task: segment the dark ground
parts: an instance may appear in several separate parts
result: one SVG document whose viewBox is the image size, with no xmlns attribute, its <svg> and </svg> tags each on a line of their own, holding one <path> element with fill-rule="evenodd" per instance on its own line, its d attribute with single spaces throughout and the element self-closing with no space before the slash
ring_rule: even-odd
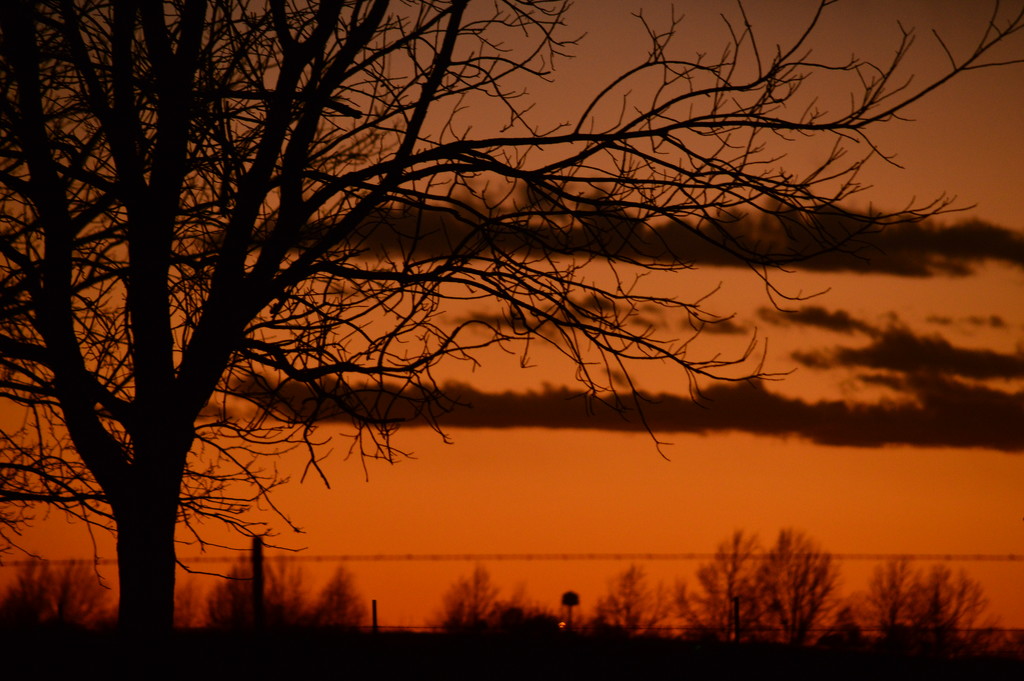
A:
<svg viewBox="0 0 1024 681">
<path fill-rule="evenodd" d="M 882 681 L 896 679 L 939 681 L 953 679 L 1024 681 L 1024 661 L 1000 659 L 945 660 L 892 656 L 870 653 L 763 645 L 702 644 L 668 639 L 582 637 L 569 634 L 527 637 L 500 635 L 464 636 L 408 633 L 350 634 L 293 631 L 277 634 L 224 634 L 205 632 L 181 633 L 162 643 L 145 643 L 108 634 L 36 631 L 4 633 L 0 643 L 0 677 L 7 679 L 231 679 L 281 679 L 287 681 L 307 679 L 492 679 L 496 680 L 577 679 L 639 680 L 656 679 L 809 679 Z"/>
</svg>

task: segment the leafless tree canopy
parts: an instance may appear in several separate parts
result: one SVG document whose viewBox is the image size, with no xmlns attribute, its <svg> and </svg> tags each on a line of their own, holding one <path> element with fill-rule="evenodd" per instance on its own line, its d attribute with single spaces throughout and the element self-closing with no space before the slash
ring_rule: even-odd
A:
<svg viewBox="0 0 1024 681">
<path fill-rule="evenodd" d="M 908 34 L 890 64 L 820 63 L 807 50 L 818 15 L 808 16 L 806 33 L 789 46 L 762 46 L 740 12 L 730 25 L 733 38 L 718 58 L 695 57 L 673 41 L 676 27 L 649 28 L 650 55 L 581 105 L 569 124 L 549 131 L 531 124 L 525 87 L 534 79 L 553 78 L 556 62 L 573 51 L 564 0 L 425 0 L 417 3 L 380 0 L 167 0 L 8 0 L 0 8 L 0 395 L 25 410 L 24 429 L 2 434 L 0 500 L 19 508 L 47 503 L 118 531 L 123 621 L 171 622 L 175 524 L 203 516 L 247 527 L 243 512 L 279 480 L 259 459 L 298 444 L 317 468 L 313 427 L 326 414 L 348 418 L 358 455 L 393 457 L 392 432 L 403 421 L 435 421 L 448 405 L 434 370 L 448 359 L 472 360 L 481 348 L 545 340 L 576 365 L 583 392 L 623 407 L 633 398 L 629 367 L 646 360 L 666 361 L 688 378 L 757 376 L 758 364 L 689 352 L 690 337 L 647 327 L 637 311 L 652 304 L 690 320 L 695 332 L 709 319 L 699 305 L 703 293 L 658 296 L 639 287 L 638 273 L 682 270 L 694 265 L 684 244 L 705 243 L 730 253 L 762 276 L 825 251 L 856 250 L 859 235 L 895 220 L 919 219 L 942 207 L 941 201 L 889 214 L 853 215 L 841 203 L 857 190 L 860 161 L 843 154 L 843 147 L 955 74 L 987 65 L 991 48 L 1022 26 L 1022 18 L 996 17 L 970 54 L 950 55 L 948 75 L 933 83 L 908 85 L 897 68 L 911 42 Z M 856 84 L 849 102 L 831 111 L 806 106 L 805 85 L 833 77 Z M 818 167 L 800 174 L 787 168 L 778 151 L 794 135 L 819 141 L 824 150 Z M 741 216 L 770 217 L 752 234 Z M 5 510 L 0 520 L 19 523 L 24 517 Z M 485 306 L 491 317 L 473 317 L 474 306 Z"/>
<path fill-rule="evenodd" d="M 762 605 L 756 578 L 757 569 L 762 548 L 756 536 L 737 529 L 729 539 L 719 544 L 716 550 L 714 560 L 699 566 L 696 573 L 697 589 L 689 590 L 684 582 L 678 586 L 676 592 L 676 606 L 685 623 L 699 635 L 726 641 L 735 633 L 737 608 L 739 608 L 739 621 L 748 628 L 758 627 Z"/>
<path fill-rule="evenodd" d="M 477 632 L 494 627 L 500 610 L 499 589 L 492 581 L 490 574 L 483 565 L 477 565 L 470 576 L 458 578 L 443 594 L 441 608 L 435 619 L 436 625 L 449 632 Z"/>
<path fill-rule="evenodd" d="M 995 622 L 985 616 L 987 601 L 980 584 L 962 571 L 955 573 L 946 565 L 936 564 L 926 570 L 913 568 L 906 559 L 894 559 L 874 570 L 862 608 L 864 623 L 879 637 L 881 646 L 893 650 L 940 655 L 956 655 L 984 650 Z"/>
<path fill-rule="evenodd" d="M 558 630 L 558 619 L 547 608 L 528 599 L 525 593 L 525 585 L 521 585 L 507 596 L 502 597 L 499 588 L 493 581 L 489 571 L 482 565 L 477 565 L 470 576 L 460 576 L 442 595 L 442 604 L 431 620 L 432 627 L 453 633 L 479 633 L 484 631 L 520 634 L 553 632 Z"/>
<path fill-rule="evenodd" d="M 18 569 L 0 596 L 0 626 L 22 630 L 43 625 L 65 627 L 95 627 L 110 623 L 112 593 L 100 580 L 94 566 L 86 561 L 72 561 L 54 565 L 42 560 L 25 561 Z"/>
<path fill-rule="evenodd" d="M 354 576 L 345 566 L 339 566 L 325 585 L 317 592 L 312 591 L 309 574 L 296 563 L 286 560 L 270 560 L 265 564 L 263 601 L 265 626 L 272 628 L 301 627 L 322 627 L 352 629 L 364 626 L 368 623 L 367 608 L 355 585 Z M 232 569 L 224 579 L 216 584 L 207 595 L 205 625 L 221 629 L 251 629 L 254 625 L 253 600 L 253 584 L 250 566 L 239 564 Z"/>
<path fill-rule="evenodd" d="M 700 566 L 697 571 L 698 589 L 688 590 L 684 584 L 677 588 L 675 602 L 682 619 L 696 635 L 726 640 L 737 634 L 744 640 L 773 640 L 800 645 L 814 641 L 831 621 L 831 615 L 838 600 L 839 569 L 831 555 L 800 530 L 784 529 L 779 534 L 774 545 L 763 551 L 757 537 L 737 530 L 728 541 L 720 544 L 713 560 Z"/>
<path fill-rule="evenodd" d="M 671 605 L 667 590 L 663 584 L 652 585 L 649 580 L 642 566 L 632 565 L 608 580 L 607 592 L 597 601 L 593 626 L 599 629 L 607 629 L 624 632 L 631 635 L 657 634 L 659 627 L 667 623 L 671 612 Z"/>
<path fill-rule="evenodd" d="M 836 602 L 839 575 L 838 566 L 830 554 L 824 551 L 817 542 L 798 530 L 784 529 L 779 534 L 775 543 L 766 553 L 757 570 L 756 579 L 763 606 L 761 620 L 768 630 L 776 633 L 785 642 L 799 645 L 809 642 L 815 630 L 825 624 Z"/>
</svg>

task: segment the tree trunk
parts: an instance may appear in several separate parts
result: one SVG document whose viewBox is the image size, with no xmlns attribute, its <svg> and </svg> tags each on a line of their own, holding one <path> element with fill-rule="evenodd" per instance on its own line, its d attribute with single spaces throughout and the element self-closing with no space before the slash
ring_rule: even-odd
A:
<svg viewBox="0 0 1024 681">
<path fill-rule="evenodd" d="M 121 632 L 145 636 L 159 636 L 169 633 L 173 629 L 175 575 L 176 563 L 174 542 L 178 502 L 177 495 L 160 494 L 157 490 L 141 488 L 128 502 L 116 505 L 118 570 L 120 588 L 118 627 Z"/>
</svg>

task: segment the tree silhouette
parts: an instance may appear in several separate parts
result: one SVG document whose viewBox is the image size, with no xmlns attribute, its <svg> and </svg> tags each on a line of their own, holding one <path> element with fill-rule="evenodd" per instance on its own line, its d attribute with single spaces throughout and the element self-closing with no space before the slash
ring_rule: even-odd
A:
<svg viewBox="0 0 1024 681">
<path fill-rule="evenodd" d="M 309 626 L 314 623 L 315 616 L 313 599 L 310 595 L 307 574 L 291 560 L 266 561 L 264 568 L 263 604 L 264 612 L 263 624 L 270 628 Z M 253 609 L 253 582 L 250 565 L 245 561 L 241 561 L 230 570 L 224 579 L 213 586 L 206 598 L 206 624 L 219 629 L 250 629 L 257 625 Z"/>
<path fill-rule="evenodd" d="M 483 565 L 477 565 L 469 577 L 460 577 L 448 588 L 442 596 L 441 610 L 435 618 L 438 625 L 446 631 L 454 633 L 479 632 L 494 627 L 500 613 L 499 588 L 492 583 L 490 574 Z"/>
<path fill-rule="evenodd" d="M 886 645 L 894 648 L 903 647 L 900 642 L 905 636 L 906 629 L 914 616 L 916 591 L 919 577 L 912 568 L 908 559 L 894 559 L 874 568 L 866 595 L 861 606 L 862 616 L 870 628 L 875 630 Z"/>
<path fill-rule="evenodd" d="M 129 631 L 165 630 L 172 625 L 176 530 L 198 532 L 197 520 L 215 519 L 252 533 L 245 511 L 279 482 L 265 457 L 297 449 L 319 473 L 315 423 L 330 416 L 351 425 L 353 451 L 362 456 L 398 457 L 390 437 L 401 423 L 420 419 L 433 426 L 450 403 L 433 371 L 450 359 L 475 360 L 483 348 L 543 340 L 576 364 L 583 392 L 621 408 L 639 403 L 629 368 L 648 360 L 669 362 L 696 391 L 698 377 L 748 378 L 760 368 L 740 357 L 698 357 L 675 331 L 651 328 L 640 311 L 661 307 L 699 329 L 712 318 L 699 305 L 704 293 L 658 295 L 640 286 L 643 271 L 685 272 L 704 247 L 726 252 L 770 283 L 770 273 L 823 252 L 857 250 L 860 236 L 895 220 L 920 219 L 944 206 L 932 203 L 891 214 L 856 215 L 840 204 L 857 190 L 860 164 L 844 147 L 955 75 L 989 64 L 991 48 L 1024 25 L 1022 17 L 994 17 L 972 53 L 951 58 L 947 74 L 915 89 L 901 80 L 899 66 L 912 40 L 908 33 L 889 64 L 824 63 L 809 56 L 807 44 L 826 1 L 793 44 L 765 50 L 741 12 L 732 27 L 733 42 L 719 59 L 691 58 L 671 41 L 676 27 L 650 27 L 650 56 L 581 106 L 568 125 L 548 131 L 531 122 L 523 84 L 552 75 L 553 63 L 571 50 L 563 0 L 425 0 L 421 2 L 241 0 L 6 0 L 0 11 L 0 398 L 24 411 L 24 429 L 1 434 L 0 497 L 8 506 L 0 520 L 19 523 L 32 505 L 48 504 L 116 532 L 120 589 L 119 621 Z M 858 89 L 832 112 L 807 106 L 804 91 L 833 77 Z M 818 167 L 801 173 L 780 162 L 791 136 L 822 143 Z M 742 217 L 769 217 L 754 231 Z"/>
<path fill-rule="evenodd" d="M 253 612 L 253 590 L 251 573 L 246 564 L 239 562 L 230 569 L 225 576 L 224 580 L 214 585 L 206 595 L 205 604 L 205 624 L 215 628 L 236 630 L 254 627 L 255 619 Z"/>
<path fill-rule="evenodd" d="M 838 568 L 831 555 L 803 533 L 792 529 L 785 529 L 780 532 L 774 545 L 764 554 L 755 576 L 756 589 L 761 603 L 760 621 L 767 634 L 788 643 L 800 645 L 810 642 L 810 635 L 823 625 L 834 606 L 839 577 Z"/>
<path fill-rule="evenodd" d="M 356 586 L 353 574 L 344 566 L 340 565 L 320 592 L 316 604 L 314 621 L 317 626 L 344 629 L 356 629 L 367 625 L 369 619 L 366 605 Z"/>
<path fill-rule="evenodd" d="M 983 618 L 988 603 L 981 585 L 962 570 L 955 575 L 946 565 L 936 564 L 926 571 L 913 569 L 907 559 L 895 559 L 875 568 L 861 610 L 865 625 L 877 634 L 879 645 L 885 649 L 939 655 L 954 655 L 984 652 L 994 623 Z"/>
<path fill-rule="evenodd" d="M 174 622 L 175 629 L 185 629 L 203 626 L 205 622 L 206 595 L 195 579 L 177 579 L 175 587 Z"/>
<path fill-rule="evenodd" d="M 287 559 L 265 561 L 263 601 L 265 626 L 272 628 L 304 627 L 357 628 L 366 624 L 367 614 L 366 607 L 356 589 L 353 576 L 344 566 L 339 566 L 317 595 L 310 590 L 308 574 L 297 564 Z M 206 625 L 221 629 L 249 629 L 254 626 L 253 599 L 253 585 L 250 566 L 243 562 L 234 566 L 222 581 L 218 582 L 206 596 Z"/>
<path fill-rule="evenodd" d="M 484 631 L 517 634 L 540 634 L 558 631 L 559 619 L 546 608 L 530 600 L 525 594 L 525 585 L 521 585 L 507 597 L 500 598 L 500 588 L 493 583 L 489 571 L 482 565 L 477 565 L 470 576 L 461 576 L 443 593 L 441 607 L 432 619 L 432 625 L 451 633 L 479 633 Z"/>
<path fill-rule="evenodd" d="M 838 568 L 831 556 L 803 533 L 793 529 L 783 529 L 769 550 L 763 550 L 757 537 L 738 530 L 727 540 L 719 544 L 713 560 L 698 567 L 696 578 L 700 589 L 690 590 L 684 584 L 677 587 L 675 602 L 680 615 L 697 634 L 724 640 L 733 635 L 738 623 L 740 637 L 744 639 L 777 640 L 800 645 L 808 642 L 812 632 L 825 624 L 835 604 L 839 576 Z"/>
<path fill-rule="evenodd" d="M 645 570 L 636 564 L 629 567 L 609 580 L 607 592 L 597 601 L 594 622 L 595 628 L 623 632 L 630 635 L 657 634 L 659 629 L 669 618 L 671 607 L 670 597 L 667 589 L 660 583 L 655 586 L 649 584 Z"/>
<path fill-rule="evenodd" d="M 687 625 L 700 635 L 727 641 L 734 633 L 737 625 L 736 618 L 738 613 L 740 631 L 745 628 L 755 629 L 759 626 L 762 604 L 756 577 L 762 550 L 756 535 L 749 535 L 738 529 L 729 539 L 718 544 L 713 560 L 698 567 L 696 574 L 699 589 L 691 591 L 683 584 L 678 586 L 676 592 L 676 606 Z"/>
<path fill-rule="evenodd" d="M 107 621 L 110 616 L 110 592 L 99 580 L 94 567 L 88 561 L 70 561 L 54 565 L 42 560 L 33 560 L 22 564 L 0 598 L 0 625 L 20 629 L 42 625 L 84 627 L 94 627 Z"/>
</svg>

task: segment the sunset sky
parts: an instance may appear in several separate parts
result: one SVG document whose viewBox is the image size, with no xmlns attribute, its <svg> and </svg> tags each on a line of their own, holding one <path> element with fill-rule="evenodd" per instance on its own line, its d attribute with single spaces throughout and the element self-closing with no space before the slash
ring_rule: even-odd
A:
<svg viewBox="0 0 1024 681">
<path fill-rule="evenodd" d="M 718 290 L 705 305 L 729 321 L 708 329 L 694 343 L 695 353 L 736 355 L 754 339 L 756 354 L 779 380 L 747 384 L 707 384 L 701 405 L 694 405 L 680 377 L 653 366 L 637 375 L 645 390 L 658 397 L 646 414 L 658 440 L 615 413 L 587 413 L 572 384 L 573 367 L 541 348 L 532 348 L 527 369 L 518 354 L 483 353 L 480 366 L 452 366 L 449 378 L 472 408 L 458 409 L 443 422 L 450 444 L 426 428 L 402 430 L 397 442 L 416 456 L 391 464 L 347 458 L 342 426 L 326 423 L 322 433 L 339 436 L 324 466 L 332 489 L 313 476 L 299 484 L 302 460 L 281 459 L 280 467 L 294 478 L 273 499 L 304 533 L 297 535 L 277 521 L 275 542 L 313 556 L 400 554 L 549 554 L 710 552 L 736 528 L 758 533 L 767 545 L 783 527 L 799 527 L 836 554 L 1024 554 L 1024 223 L 1020 211 L 1024 181 L 1024 65 L 968 73 L 909 109 L 911 120 L 882 125 L 872 139 L 903 168 L 876 159 L 865 166 L 860 202 L 894 210 L 946 194 L 958 209 L 926 225 L 879 234 L 861 259 L 826 259 L 774 280 L 793 297 L 812 296 L 773 307 L 762 282 L 745 270 L 718 263 L 652 283 L 685 299 Z M 904 70 L 916 85 L 943 70 L 946 57 L 933 29 L 957 56 L 979 39 L 989 18 L 989 3 L 952 0 L 856 0 L 829 8 L 814 46 L 822 59 L 858 55 L 883 61 L 900 44 L 900 22 L 918 36 Z M 556 64 L 555 84 L 532 87 L 538 117 L 555 122 L 572 118 L 577 106 L 612 74 L 645 57 L 644 28 L 629 14 L 641 10 L 652 25 L 665 25 L 671 3 L 652 0 L 581 0 L 568 17 L 570 32 L 586 33 L 571 59 Z M 378 599 L 384 624 L 418 624 L 438 605 L 443 587 L 474 567 L 466 561 L 351 562 L 365 597 Z M 522 583 L 531 598 L 553 607 L 564 590 L 579 591 L 584 609 L 592 607 L 609 577 L 629 564 L 621 561 L 491 561 L 486 566 L 507 594 Z M 1024 627 L 1024 561 L 956 563 L 981 581 L 1003 625 Z M 676 16 L 684 15 L 676 48 L 682 53 L 719 50 L 727 37 L 719 13 L 735 17 L 735 2 L 676 2 Z M 818 3 L 746 1 L 748 16 L 766 46 L 793 36 Z M 84 529 L 52 516 L 25 533 L 24 547 L 53 558 L 88 557 L 93 550 Z M 693 562 L 654 561 L 646 566 L 656 580 L 692 579 Z M 851 561 L 843 567 L 845 594 L 863 588 L 871 562 Z M 997 58 L 1024 58 L 1024 36 L 1013 37 Z M 113 558 L 110 541 L 99 537 L 99 556 Z M 200 555 L 196 545 L 182 545 L 181 557 Z M 1020 10 L 1018 1 L 1004 3 L 1003 15 Z M 656 323 L 668 329 L 680 321 L 662 318 Z"/>
</svg>

